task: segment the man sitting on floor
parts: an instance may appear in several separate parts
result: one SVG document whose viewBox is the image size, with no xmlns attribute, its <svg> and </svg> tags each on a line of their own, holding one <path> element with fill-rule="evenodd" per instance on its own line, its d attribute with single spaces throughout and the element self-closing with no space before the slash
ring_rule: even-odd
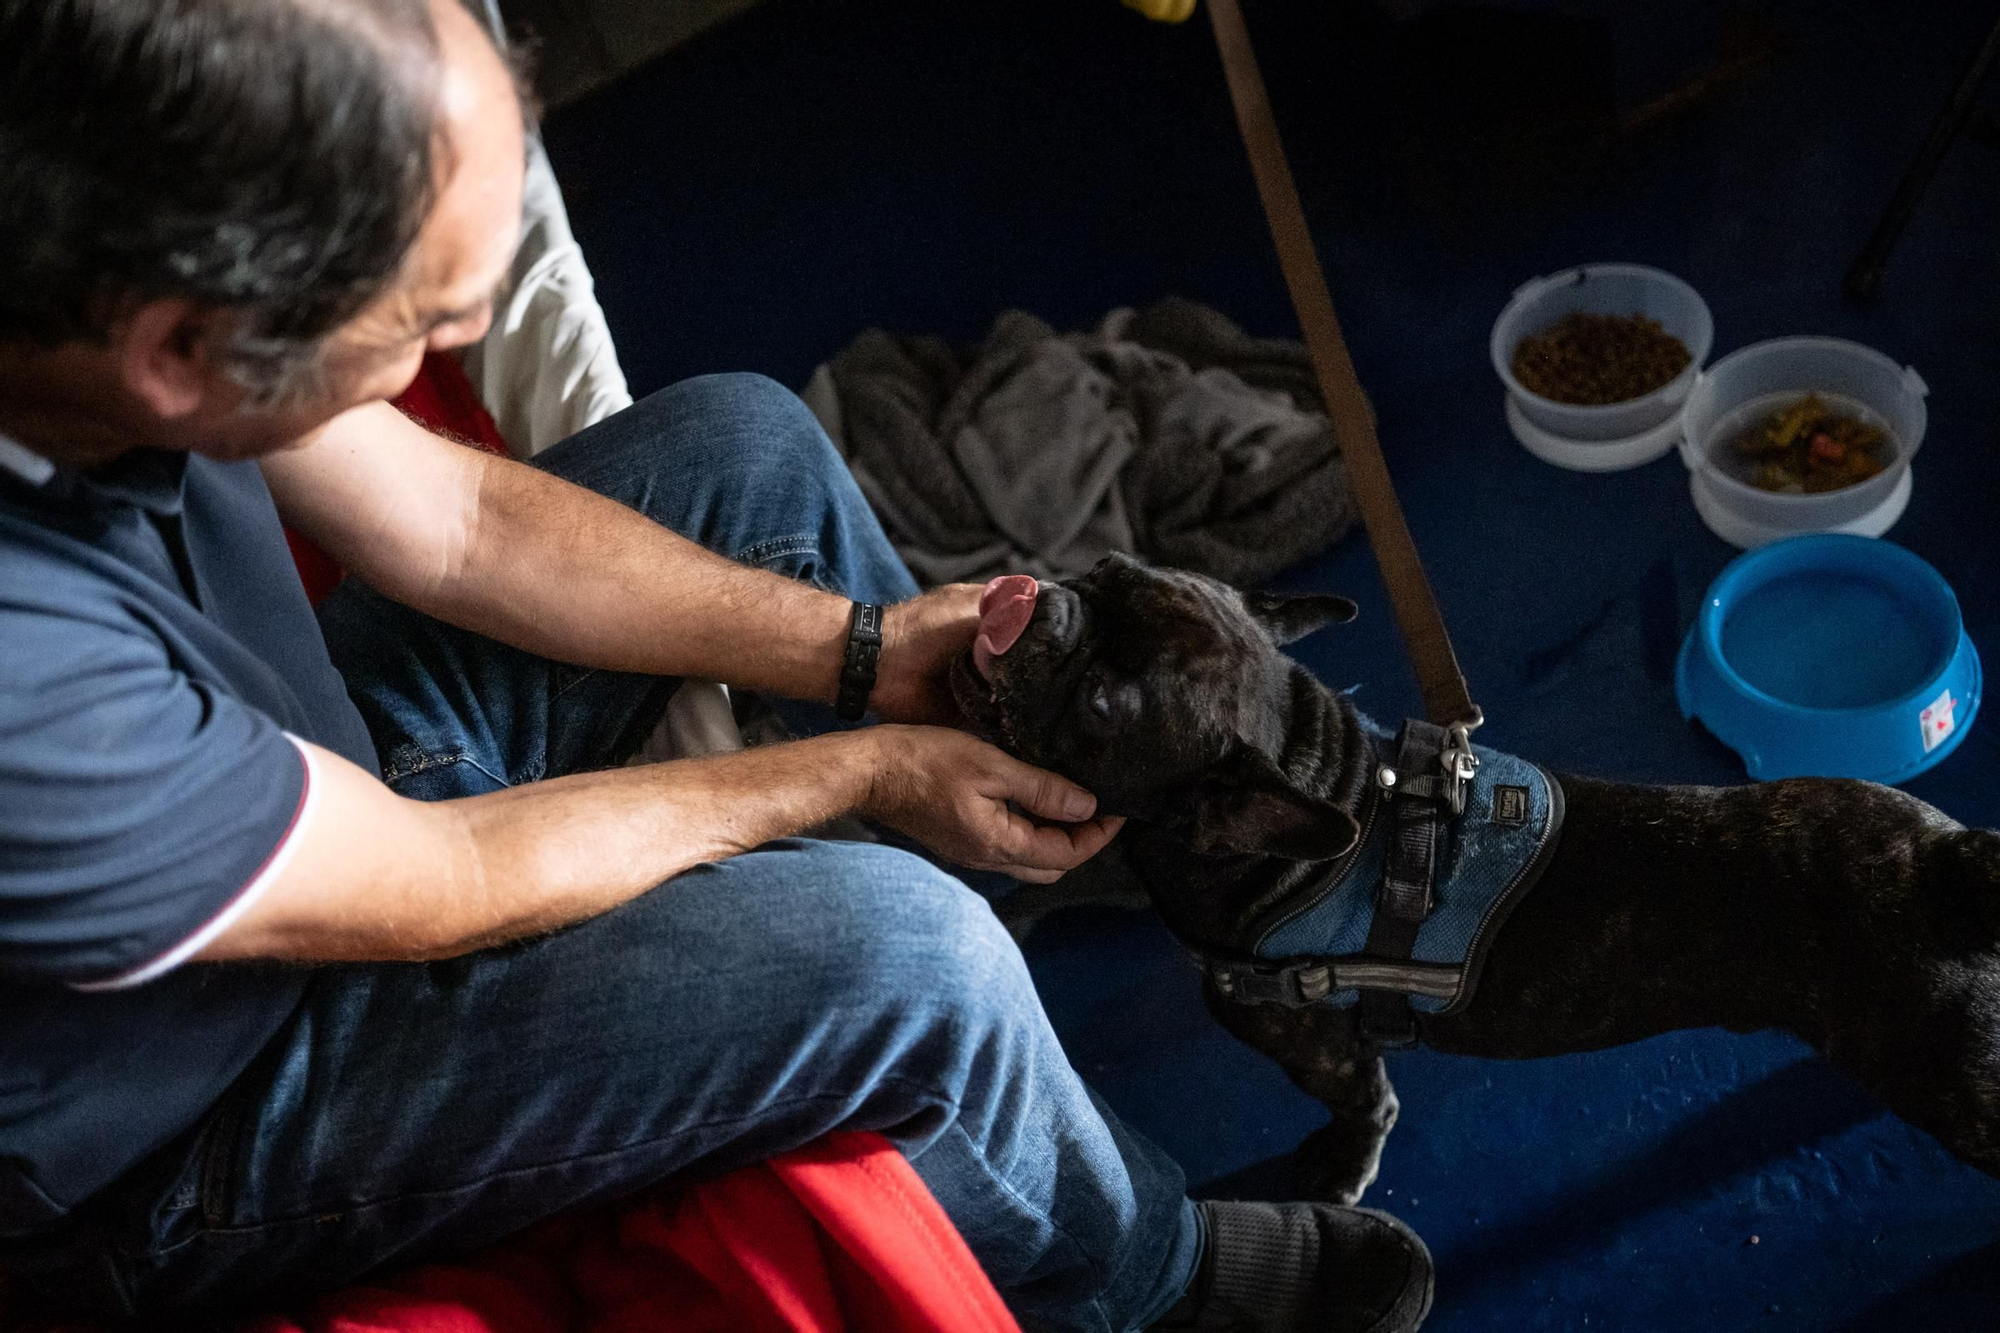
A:
<svg viewBox="0 0 2000 1333">
<path fill-rule="evenodd" d="M 1429 1263 L 1412 1235 L 1378 1215 L 1322 1206 L 1192 1205 L 1177 1167 L 1100 1107 L 1064 1059 L 1016 949 L 983 900 L 926 860 L 884 847 L 793 836 L 849 811 L 903 832 L 951 862 L 1046 882 L 1095 854 L 1117 831 L 1086 793 L 955 730 L 943 673 L 975 634 L 978 588 L 917 593 L 823 434 L 791 394 L 753 375 L 683 382 L 522 465 L 439 440 L 388 407 L 424 354 L 480 338 L 519 231 L 525 118 L 514 76 L 483 28 L 452 0 L 0 0 L 0 1277 L 9 1298 L 102 1315 L 207 1315 L 341 1283 L 379 1266 L 471 1250 L 560 1210 L 773 1155 L 838 1127 L 878 1130 L 901 1147 L 1023 1321 L 1042 1328 L 1410 1328 L 1428 1303 Z M 886 724 L 699 760 L 621 768 L 685 676 L 826 704 L 840 691 L 857 604 L 888 605 L 871 705 Z M 288 565 L 280 514 L 353 572 L 315 620 Z"/>
</svg>

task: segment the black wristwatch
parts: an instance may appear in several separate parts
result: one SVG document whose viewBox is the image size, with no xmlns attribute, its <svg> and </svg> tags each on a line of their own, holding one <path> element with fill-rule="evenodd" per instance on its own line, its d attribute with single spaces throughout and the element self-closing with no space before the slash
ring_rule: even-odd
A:
<svg viewBox="0 0 2000 1333">
<path fill-rule="evenodd" d="M 880 605 L 856 601 L 853 605 L 848 636 L 836 704 L 836 715 L 844 721 L 858 721 L 864 716 L 875 680 L 882 639 L 884 608 Z"/>
</svg>

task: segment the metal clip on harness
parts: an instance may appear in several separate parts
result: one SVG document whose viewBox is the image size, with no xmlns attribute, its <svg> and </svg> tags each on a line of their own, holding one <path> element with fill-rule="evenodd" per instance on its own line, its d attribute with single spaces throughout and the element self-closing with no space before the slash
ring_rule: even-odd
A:
<svg viewBox="0 0 2000 1333">
<path fill-rule="evenodd" d="M 1440 757 L 1448 806 L 1454 816 L 1463 815 L 1470 788 L 1477 775 L 1479 761 L 1469 739 L 1471 732 L 1483 724 L 1483 712 L 1475 705 L 1470 719 L 1453 724 L 1447 728 L 1448 742 Z"/>
</svg>

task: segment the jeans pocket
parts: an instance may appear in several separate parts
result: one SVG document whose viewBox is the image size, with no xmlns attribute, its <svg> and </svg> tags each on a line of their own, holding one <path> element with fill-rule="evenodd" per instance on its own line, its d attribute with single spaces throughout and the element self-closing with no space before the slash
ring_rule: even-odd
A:
<svg viewBox="0 0 2000 1333">
<path fill-rule="evenodd" d="M 231 1090 L 185 1138 L 159 1152 L 94 1201 L 57 1245 L 21 1264 L 22 1298 L 31 1311 L 47 1310 L 73 1319 L 130 1319 L 138 1315 L 171 1256 L 196 1252 L 197 1242 L 230 1220 L 239 1195 L 235 1164 L 252 1091 L 239 1085 Z M 8 1328 L 5 1305 L 0 1300 L 0 1325 Z M 0 1260 L 0 1276 L 9 1265 Z"/>
<path fill-rule="evenodd" d="M 382 780 L 399 795 L 414 800 L 436 801 L 500 790 L 514 784 L 463 748 L 428 749 L 411 742 L 404 742 L 382 752 Z M 529 774 L 521 780 L 530 780 L 539 774 Z"/>
<path fill-rule="evenodd" d="M 393 787 L 405 780 L 436 768 L 450 765 L 467 758 L 462 748 L 439 751 L 421 746 L 414 742 L 405 741 L 382 749 L 382 781 Z"/>
<path fill-rule="evenodd" d="M 243 1128 L 249 1112 L 249 1089 L 238 1089 L 231 1093 L 213 1115 L 197 1154 L 196 1169 L 197 1204 L 202 1224 L 209 1229 L 229 1225 L 234 1216 L 237 1197 L 237 1163 Z"/>
</svg>

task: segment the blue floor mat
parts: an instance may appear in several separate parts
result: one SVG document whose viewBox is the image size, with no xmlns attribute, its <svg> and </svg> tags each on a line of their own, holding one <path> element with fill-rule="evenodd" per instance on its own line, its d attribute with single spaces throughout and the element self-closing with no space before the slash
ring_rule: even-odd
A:
<svg viewBox="0 0 2000 1333">
<path fill-rule="evenodd" d="M 1854 337 L 1918 368 L 1933 391 L 1911 507 L 1891 536 L 1934 563 L 1958 591 L 1975 644 L 2000 653 L 2000 304 L 2000 155 L 1972 141 L 1956 146 L 1893 261 L 1879 309 L 1861 314 L 1838 300 L 1840 274 L 1992 16 L 1969 2 L 1907 8 L 1788 0 L 1767 6 L 1779 39 L 1767 68 L 1697 111 L 1609 152 L 1585 136 L 1506 190 L 1510 142 L 1452 99 L 1495 70 L 1397 64 L 1394 32 L 1364 7 L 1261 0 L 1248 5 L 1345 326 L 1402 496 L 1489 726 L 1480 739 L 1566 770 L 1650 781 L 1741 781 L 1735 758 L 1678 717 L 1671 660 L 1707 583 L 1733 553 L 1698 523 L 1677 460 L 1607 477 L 1564 473 L 1529 458 L 1507 434 L 1485 344 L 1492 319 L 1520 281 L 1578 262 L 1630 258 L 1692 281 L 1715 312 L 1717 356 L 1759 338 L 1798 332 Z M 1106 0 L 1016 0 L 984 7 L 922 0 L 776 0 L 549 120 L 546 136 L 635 390 L 711 369 L 758 369 L 795 385 L 867 324 L 971 338 L 1009 306 L 1073 327 L 1172 292 L 1214 303 L 1260 334 L 1295 329 L 1235 137 L 1206 25 L 1151 26 Z M 1982 1329 L 2000 1326 L 2000 1184 L 1960 1164 L 1789 1038 L 1700 1031 L 1597 1054 L 1513 1065 L 1410 1053 L 1392 1061 L 1404 1113 L 1371 1201 L 1405 1215 L 1433 1245 L 1441 1278 L 1433 1329 Z M 1120 1112 L 1180 1158 L 1199 1193 L 1283 1194 L 1283 1154 L 1319 1121 L 1316 1107 L 1202 1013 L 1192 975 L 1150 918 L 1077 909 L 1051 918 L 1030 942 L 1030 961 L 1074 1061 Z M 1285 582 L 1355 596 L 1362 619 L 1299 644 L 1302 659 L 1384 719 L 1419 705 L 1369 554 L 1357 536 Z M 1609 62 L 1614 103 L 1634 107 L 1707 58 L 1725 15 L 1716 3 L 1565 6 L 1563 35 Z M 2000 825 L 2000 724 L 1986 716 L 1951 758 L 1909 788 L 1969 824 Z M 1454 149 L 1410 132 L 1428 108 L 1471 127 Z M 1555 68 L 1524 73 L 1577 105 L 1593 95 Z"/>
</svg>

